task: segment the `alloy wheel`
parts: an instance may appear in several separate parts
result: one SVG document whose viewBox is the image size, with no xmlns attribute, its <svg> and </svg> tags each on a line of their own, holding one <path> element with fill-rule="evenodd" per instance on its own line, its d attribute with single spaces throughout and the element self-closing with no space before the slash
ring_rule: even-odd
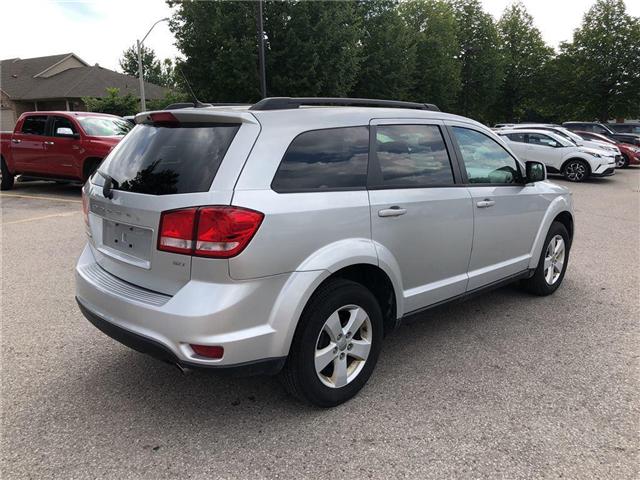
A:
<svg viewBox="0 0 640 480">
<path fill-rule="evenodd" d="M 587 171 L 585 166 L 580 162 L 576 161 L 568 164 L 565 169 L 565 174 L 567 178 L 571 181 L 578 182 L 582 181 L 586 176 Z"/>
<path fill-rule="evenodd" d="M 372 342 L 372 325 L 368 314 L 363 308 L 356 305 L 345 305 L 332 313 L 326 321 L 316 341 L 315 356 L 315 367 L 318 377 L 324 385 L 333 388 L 341 388 L 354 380 L 363 369 L 371 350 Z"/>
<path fill-rule="evenodd" d="M 621 155 L 616 157 L 616 168 L 623 168 L 625 165 L 625 160 L 624 156 Z"/>
<path fill-rule="evenodd" d="M 544 262 L 544 276 L 545 280 L 548 285 L 554 285 L 558 280 L 562 272 L 565 260 L 565 255 L 566 251 L 564 239 L 561 235 L 555 235 L 550 241 L 546 250 Z"/>
</svg>

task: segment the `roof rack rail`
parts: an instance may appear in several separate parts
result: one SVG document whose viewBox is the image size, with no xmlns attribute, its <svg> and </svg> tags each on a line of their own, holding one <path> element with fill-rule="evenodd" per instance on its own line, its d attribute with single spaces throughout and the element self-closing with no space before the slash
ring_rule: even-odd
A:
<svg viewBox="0 0 640 480">
<path fill-rule="evenodd" d="M 262 99 L 250 107 L 249 110 L 263 111 L 270 110 L 296 109 L 303 105 L 316 106 L 357 106 L 376 107 L 397 108 L 416 109 L 420 110 L 441 111 L 435 104 L 400 101 L 375 99 L 355 98 L 308 97 L 272 97 Z"/>
<path fill-rule="evenodd" d="M 220 106 L 247 106 L 252 105 L 245 103 L 231 103 L 227 102 L 221 103 L 205 103 L 197 102 L 199 103 L 189 102 L 180 102 L 171 104 L 165 107 L 164 110 L 172 110 L 186 108 L 200 108 Z"/>
</svg>

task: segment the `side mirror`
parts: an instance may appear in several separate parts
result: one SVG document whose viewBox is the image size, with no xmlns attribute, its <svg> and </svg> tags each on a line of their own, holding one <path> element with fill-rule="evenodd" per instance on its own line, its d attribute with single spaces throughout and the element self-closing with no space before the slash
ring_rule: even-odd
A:
<svg viewBox="0 0 640 480">
<path fill-rule="evenodd" d="M 527 161 L 525 165 L 526 167 L 526 183 L 530 183 L 542 181 L 546 180 L 547 176 L 546 168 L 544 164 L 540 162 L 534 161 Z"/>
<path fill-rule="evenodd" d="M 56 136 L 79 138 L 79 135 L 74 133 L 71 128 L 65 127 L 60 127 L 56 129 Z"/>
</svg>

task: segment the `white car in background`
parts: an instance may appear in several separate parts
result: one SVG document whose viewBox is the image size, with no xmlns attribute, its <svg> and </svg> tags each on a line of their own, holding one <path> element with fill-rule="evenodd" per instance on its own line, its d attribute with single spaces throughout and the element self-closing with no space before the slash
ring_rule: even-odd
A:
<svg viewBox="0 0 640 480">
<path fill-rule="evenodd" d="M 506 128 L 519 129 L 533 129 L 542 130 L 554 133 L 570 141 L 576 145 L 595 149 L 604 150 L 614 154 L 617 160 L 623 159 L 621 152 L 616 146 L 606 142 L 585 139 L 579 135 L 561 126 L 552 124 L 517 124 Z"/>
<path fill-rule="evenodd" d="M 536 161 L 544 163 L 549 173 L 560 173 L 568 180 L 574 182 L 581 182 L 590 177 L 601 177 L 615 174 L 615 156 L 614 152 L 577 145 L 556 133 L 546 130 L 517 128 L 519 129 L 501 129 L 496 131 L 507 143 L 522 161 Z"/>
</svg>

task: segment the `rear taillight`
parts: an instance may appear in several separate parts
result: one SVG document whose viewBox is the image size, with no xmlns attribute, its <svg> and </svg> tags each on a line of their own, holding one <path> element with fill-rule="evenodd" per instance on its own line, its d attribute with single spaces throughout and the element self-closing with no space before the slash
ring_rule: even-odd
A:
<svg viewBox="0 0 640 480">
<path fill-rule="evenodd" d="M 192 254 L 194 244 L 193 239 L 197 209 L 185 209 L 165 212 L 161 215 L 160 227 L 160 232 L 158 242 L 158 249 L 175 253 Z"/>
<path fill-rule="evenodd" d="M 87 226 L 89 226 L 89 216 L 88 218 L 89 210 L 89 199 L 83 188 L 82 193 L 82 206 L 84 221 Z"/>
<path fill-rule="evenodd" d="M 198 256 L 217 258 L 229 258 L 237 255 L 246 247 L 257 231 L 264 217 L 263 213 L 238 207 L 215 206 L 184 209 L 165 212 L 161 215 L 158 243 L 159 250 Z"/>
<path fill-rule="evenodd" d="M 150 120 L 156 125 L 161 126 L 179 126 L 179 121 L 172 113 L 168 112 L 156 112 L 149 115 Z"/>
</svg>

